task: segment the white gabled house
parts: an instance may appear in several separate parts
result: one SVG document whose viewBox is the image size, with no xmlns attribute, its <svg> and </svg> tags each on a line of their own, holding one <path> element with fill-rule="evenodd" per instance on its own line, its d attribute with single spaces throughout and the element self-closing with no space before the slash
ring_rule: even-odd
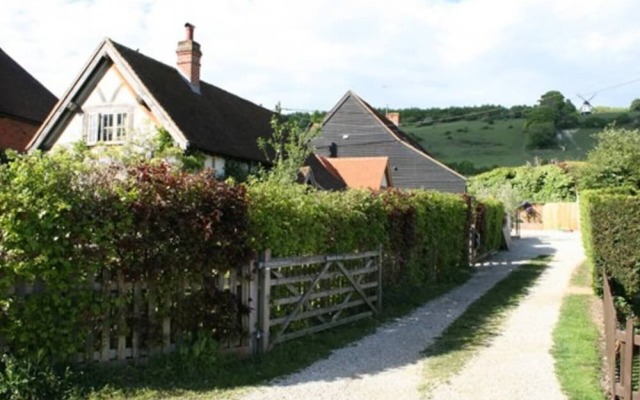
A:
<svg viewBox="0 0 640 400">
<path fill-rule="evenodd" d="M 205 166 L 214 168 L 219 176 L 225 173 L 225 164 L 230 160 L 245 164 L 268 162 L 265 155 L 257 146 L 258 137 L 271 137 L 271 111 L 200 80 L 200 45 L 193 40 L 194 26 L 186 23 L 186 39 L 178 43 L 176 69 L 108 39 L 104 39 L 91 56 L 79 75 L 49 115 L 28 146 L 28 151 L 44 150 L 84 141 L 88 146 L 103 145 L 118 145 L 150 129 L 163 127 L 182 150 L 196 150 L 205 154 Z"/>
</svg>

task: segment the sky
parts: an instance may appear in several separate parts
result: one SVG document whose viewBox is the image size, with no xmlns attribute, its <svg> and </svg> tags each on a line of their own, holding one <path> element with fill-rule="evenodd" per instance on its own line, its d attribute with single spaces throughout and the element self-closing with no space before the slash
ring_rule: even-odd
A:
<svg viewBox="0 0 640 400">
<path fill-rule="evenodd" d="M 175 66 L 177 42 L 185 38 L 185 22 L 195 25 L 195 39 L 203 49 L 201 79 L 271 109 L 279 102 L 285 110 L 328 110 L 350 89 L 373 105 L 380 108 L 439 107 L 490 104 L 534 104 L 545 91 L 559 90 L 579 107 L 582 102 L 578 96 L 592 97 L 591 104 L 626 108 L 640 93 L 640 1 L 636 0 L 293 0 L 19 0 L 2 0 L 0 19 L 0 47 L 59 98 L 66 91 L 105 36 L 164 63 Z"/>
</svg>

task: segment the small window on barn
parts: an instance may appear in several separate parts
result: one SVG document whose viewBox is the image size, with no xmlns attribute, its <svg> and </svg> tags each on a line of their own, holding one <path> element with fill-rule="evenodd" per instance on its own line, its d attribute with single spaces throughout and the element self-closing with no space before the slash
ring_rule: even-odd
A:
<svg viewBox="0 0 640 400">
<path fill-rule="evenodd" d="M 124 141 L 128 128 L 128 113 L 124 112 L 119 112 L 115 113 L 92 113 L 87 115 L 88 120 L 86 125 L 87 129 L 87 144 L 108 143 L 120 143 Z"/>
</svg>

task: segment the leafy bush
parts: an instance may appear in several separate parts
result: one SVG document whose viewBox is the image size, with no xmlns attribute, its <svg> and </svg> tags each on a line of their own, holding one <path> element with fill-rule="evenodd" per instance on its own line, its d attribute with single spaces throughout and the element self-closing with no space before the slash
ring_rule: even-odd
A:
<svg viewBox="0 0 640 400">
<path fill-rule="evenodd" d="M 0 397 L 4 399 L 27 400 L 52 399 L 65 399 L 76 395 L 74 387 L 74 377 L 72 371 L 67 367 L 53 367 L 48 359 L 41 352 L 33 358 L 16 358 L 7 354 L 3 355 L 0 361 Z"/>
<path fill-rule="evenodd" d="M 520 202 L 525 201 L 543 203 L 565 201 L 576 201 L 576 188 L 575 179 L 562 168 L 556 165 L 544 165 L 541 166 L 503 167 L 472 177 L 469 181 L 469 191 L 473 196 L 486 197 L 488 193 L 495 198 L 499 198 L 497 194 L 508 183 L 517 194 Z"/>
<path fill-rule="evenodd" d="M 67 377 L 64 372 L 39 368 L 70 360 L 85 352 L 92 354 L 97 348 L 85 348 L 87 336 L 108 330 L 113 337 L 135 328 L 139 334 L 140 348 L 153 349 L 162 341 L 162 319 L 168 316 L 178 351 L 160 371 L 168 371 L 189 359 L 195 359 L 199 368 L 216 370 L 219 361 L 209 356 L 216 351 L 215 343 L 243 335 L 239 316 L 248 311 L 229 290 L 223 291 L 216 286 L 214 277 L 243 267 L 256 252 L 270 248 L 274 257 L 360 251 L 384 247 L 384 286 L 409 285 L 420 288 L 431 282 L 456 281 L 468 273 L 468 240 L 472 213 L 469 197 L 423 191 L 403 192 L 392 190 L 376 194 L 369 191 L 321 192 L 299 185 L 282 185 L 273 181 L 253 182 L 248 186 L 227 184 L 214 179 L 208 171 L 190 174 L 161 163 L 109 164 L 87 162 L 81 153 L 61 152 L 57 154 L 14 156 L 11 162 L 0 167 L 0 343 L 6 358 L 1 375 L 0 390 L 18 397 L 65 397 Z M 146 287 L 138 302 L 156 306 L 135 314 L 135 287 Z M 37 377 L 44 387 L 31 385 Z M 190 290 L 184 290 L 185 284 L 194 283 Z M 195 373 L 187 369 L 180 373 Z"/>
<path fill-rule="evenodd" d="M 551 122 L 541 122 L 530 125 L 527 130 L 529 134 L 529 138 L 528 147 L 534 149 L 543 149 L 550 148 L 557 145 L 556 134 L 556 130 L 554 124 Z"/>
<path fill-rule="evenodd" d="M 582 128 L 603 128 L 607 126 L 610 122 L 609 120 L 599 116 L 595 115 L 591 115 L 589 116 L 584 118 L 580 124 Z"/>
<path fill-rule="evenodd" d="M 596 135 L 597 144 L 588 154 L 587 165 L 581 170 L 579 181 L 581 188 L 590 189 L 625 186 L 640 187 L 640 130 L 609 128 Z"/>
</svg>

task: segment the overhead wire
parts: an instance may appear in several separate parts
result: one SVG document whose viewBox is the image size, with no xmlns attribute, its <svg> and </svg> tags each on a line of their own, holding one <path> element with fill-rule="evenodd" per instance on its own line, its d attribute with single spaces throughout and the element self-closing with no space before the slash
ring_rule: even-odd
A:
<svg viewBox="0 0 640 400">
<path fill-rule="evenodd" d="M 499 111 L 509 110 L 512 107 L 498 106 L 497 107 L 480 111 L 469 112 L 455 116 L 446 117 L 429 120 L 433 123 L 449 122 L 453 120 L 460 120 L 470 116 L 483 115 L 493 113 Z M 604 87 L 590 92 L 584 92 L 583 96 L 595 95 L 601 92 L 622 87 L 635 83 L 640 82 L 640 78 L 635 79 Z M 324 111 L 298 108 L 289 108 L 283 107 L 280 109 L 284 111 L 303 112 L 311 113 L 316 112 L 322 112 Z M 566 97 L 559 92 L 555 97 L 562 98 L 570 100 L 570 97 L 579 102 L 584 101 L 580 97 L 580 95 L 572 96 L 566 96 Z M 466 108 L 463 106 L 451 106 L 455 107 Z M 348 124 L 341 124 L 344 126 L 352 126 Z M 440 109 L 445 109 L 448 107 L 444 107 Z M 523 105 L 529 107 L 534 107 L 532 106 Z"/>
</svg>

